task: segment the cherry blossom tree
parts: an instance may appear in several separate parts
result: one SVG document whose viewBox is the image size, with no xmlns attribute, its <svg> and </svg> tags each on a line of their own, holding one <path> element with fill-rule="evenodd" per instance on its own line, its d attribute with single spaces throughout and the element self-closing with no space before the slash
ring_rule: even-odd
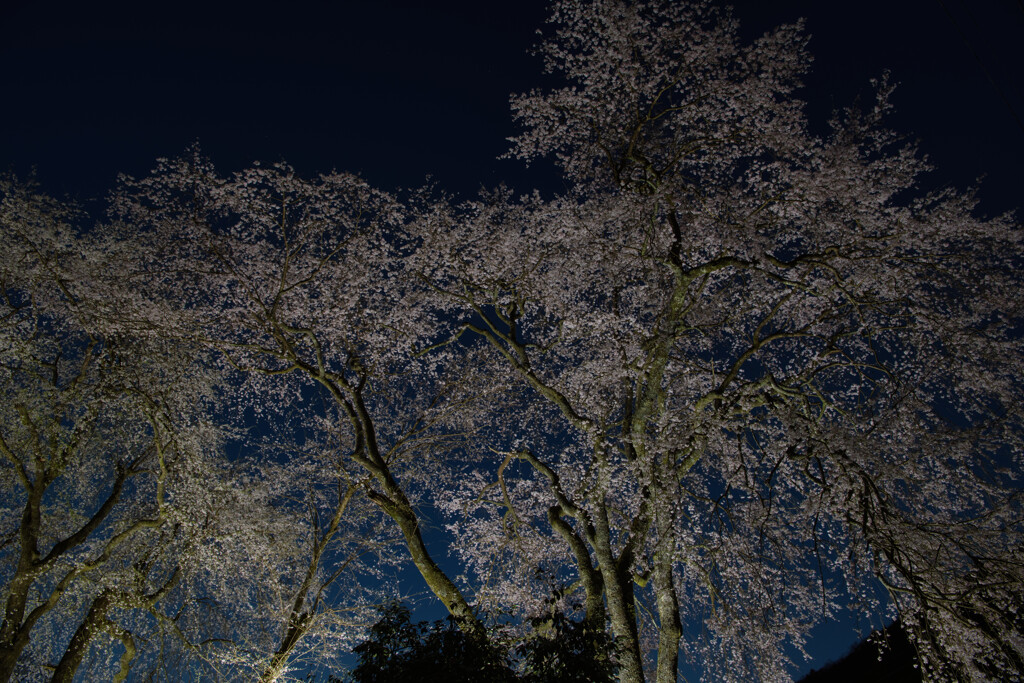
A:
<svg viewBox="0 0 1024 683">
<path fill-rule="evenodd" d="M 550 154 L 560 164 L 571 190 L 551 201 L 499 192 L 455 207 L 442 203 L 422 211 L 415 266 L 456 343 L 474 337 L 490 349 L 537 405 L 503 421 L 508 441 L 493 478 L 451 480 L 462 494 L 448 498 L 461 552 L 502 605 L 529 605 L 537 565 L 573 569 L 573 585 L 585 598 L 586 618 L 609 624 L 622 645 L 622 681 L 676 681 L 679 652 L 713 679 L 786 680 L 789 647 L 800 648 L 811 627 L 846 607 L 872 617 L 899 615 L 908 626 L 926 674 L 937 679 L 1022 675 L 1020 488 L 1019 288 L 1020 230 L 1011 217 L 979 218 L 971 193 L 914 191 L 928 165 L 882 122 L 892 87 L 884 78 L 874 84 L 875 102 L 836 113 L 827 136 L 811 134 L 797 92 L 808 63 L 801 26 L 782 27 L 744 46 L 731 15 L 709 3 L 567 2 L 554 3 L 554 31 L 540 49 L 549 71 L 566 77 L 566 87 L 513 97 L 513 108 L 524 129 L 510 155 L 526 159 Z"/>
<path fill-rule="evenodd" d="M 216 349 L 223 367 L 247 378 L 237 394 L 237 405 L 259 417 L 277 415 L 283 406 L 328 406 L 305 411 L 304 423 L 311 431 L 324 410 L 340 419 L 336 438 L 349 484 L 395 523 L 415 568 L 461 626 L 479 635 L 485 630 L 462 591 L 434 560 L 424 540 L 416 503 L 432 481 L 432 458 L 459 447 L 481 424 L 471 409 L 480 392 L 468 378 L 482 373 L 477 366 L 459 367 L 450 352 L 420 359 L 415 352 L 437 336 L 436 310 L 418 304 L 424 287 L 403 271 L 403 257 L 412 247 L 403 237 L 401 208 L 395 199 L 352 175 L 335 173 L 310 181 L 300 179 L 288 165 L 256 166 L 223 178 L 195 148 L 178 160 L 163 160 L 148 178 L 123 179 L 113 205 L 116 220 L 104 228 L 112 248 L 131 242 L 131 253 L 124 256 L 132 295 L 118 306 L 116 324 Z"/>
<path fill-rule="evenodd" d="M 57 680 L 70 680 L 96 634 L 104 631 L 125 649 L 118 677 L 123 679 L 136 650 L 132 634 L 107 616 L 114 609 L 151 609 L 181 578 L 181 570 L 162 551 L 177 545 L 180 535 L 169 501 L 188 453 L 213 446 L 215 434 L 196 419 L 208 399 L 194 365 L 173 348 L 147 349 L 131 341 L 97 336 L 85 324 L 89 312 L 77 283 L 91 280 L 84 255 L 78 251 L 72 211 L 7 179 L 2 188 L 2 225 L 5 247 L 0 282 L 2 286 L 2 351 L 4 396 L 0 433 L 4 498 L 4 618 L 0 636 L 0 680 L 26 676 L 34 663 L 45 666 L 66 640 L 62 634 L 82 608 L 86 611 L 54 673 Z M 169 393 L 170 386 L 187 386 L 190 392 Z"/>
<path fill-rule="evenodd" d="M 514 96 L 512 108 L 522 127 L 509 156 L 555 159 L 568 188 L 557 197 L 493 190 L 462 204 L 422 191 L 404 202 L 346 173 L 303 179 L 284 163 L 220 175 L 196 147 L 141 178 L 121 178 L 109 221 L 91 230 L 85 252 L 76 233 L 5 206 L 4 226 L 36 226 L 19 248 L 5 255 L 4 360 L 20 398 L 3 406 L 6 490 L 19 490 L 27 526 L 8 513 L 4 534 L 21 534 L 5 587 L 4 657 L 16 664 L 29 604 L 50 604 L 23 587 L 45 574 L 53 604 L 79 616 L 65 643 L 107 632 L 128 652 L 125 599 L 175 637 L 183 660 L 272 680 L 284 673 L 305 643 L 348 642 L 392 561 L 392 537 L 463 631 L 478 637 L 501 615 L 513 636 L 547 609 L 578 610 L 584 632 L 615 636 L 620 681 L 674 683 L 684 662 L 710 680 L 787 680 L 813 626 L 845 612 L 876 621 L 900 617 L 929 679 L 1018 679 L 1024 671 L 1021 467 L 1020 227 L 1013 216 L 981 217 L 971 192 L 918 190 L 929 167 L 912 146 L 884 126 L 893 87 L 884 75 L 871 85 L 872 97 L 836 113 L 826 134 L 807 123 L 799 87 L 809 63 L 802 26 L 784 26 L 745 44 L 730 13 L 707 1 L 557 0 L 540 54 L 565 87 Z M 204 421 L 266 423 L 275 445 L 232 469 L 224 462 L 206 485 L 169 484 L 215 442 Z M 88 462 L 104 485 L 57 475 L 61 491 L 35 492 L 46 468 L 82 430 L 106 424 Z M 442 570 L 423 534 L 432 510 L 444 515 L 461 577 Z M 47 533 L 49 551 L 31 551 L 44 505 L 75 507 L 85 521 Z M 97 563 L 119 569 L 70 602 L 70 590 Z M 138 542 L 103 550 L 141 523 Z M 214 386 L 217 410 L 195 415 Z M 94 564 L 58 560 L 66 546 Z M 180 538 L 181 551 L 161 553 L 166 538 Z M 350 570 L 370 582 L 338 580 Z"/>
<path fill-rule="evenodd" d="M 339 444 L 306 438 L 301 449 L 278 429 L 272 453 L 250 449 L 250 461 L 226 459 L 226 444 L 249 438 L 218 407 L 218 392 L 231 386 L 196 346 L 127 326 L 117 307 L 130 297 L 116 273 L 122 245 L 103 245 L 102 235 L 86 236 L 78 229 L 76 212 L 14 181 L 4 181 L 1 214 L 5 249 L 0 277 L 3 297 L 0 336 L 5 401 L 0 407 L 0 446 L 3 499 L 3 620 L 0 679 L 34 680 L 45 672 L 56 681 L 71 681 L 85 669 L 97 680 L 124 679 L 134 670 L 177 677 L 186 671 L 209 672 L 227 680 L 271 679 L 284 672 L 300 647 L 335 651 L 348 645 L 381 600 L 379 574 L 389 566 L 390 535 L 354 494 L 360 483 L 336 463 Z M 287 468 L 269 462 L 288 449 Z M 321 566 L 325 557 L 333 562 L 328 575 Z"/>
<path fill-rule="evenodd" d="M 260 681 L 274 681 L 301 664 L 329 665 L 331 653 L 341 653 L 352 647 L 369 622 L 377 606 L 389 600 L 394 590 L 389 572 L 398 564 L 398 539 L 391 521 L 361 492 L 365 476 L 348 461 L 342 422 L 325 409 L 320 416 L 302 415 L 303 424 L 318 423 L 319 430 L 312 433 L 325 441 L 307 439 L 300 450 L 293 445 L 282 453 L 280 429 L 272 433 L 277 453 L 261 451 L 253 468 L 259 480 L 274 484 L 276 507 L 289 511 L 292 528 L 302 529 L 303 552 L 280 571 L 295 577 L 293 586 L 280 597 L 286 602 L 269 611 L 278 619 L 268 630 L 277 638 L 276 647 L 259 668 Z M 282 538 L 294 537 L 286 531 Z"/>
</svg>

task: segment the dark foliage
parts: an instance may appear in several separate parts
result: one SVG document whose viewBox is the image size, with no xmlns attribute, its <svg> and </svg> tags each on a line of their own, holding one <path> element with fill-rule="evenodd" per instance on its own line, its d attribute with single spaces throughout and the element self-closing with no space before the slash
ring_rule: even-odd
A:
<svg viewBox="0 0 1024 683">
<path fill-rule="evenodd" d="M 614 679 L 617 668 L 614 657 L 614 642 L 604 630 L 593 632 L 583 623 L 572 621 L 563 613 L 556 610 L 549 615 L 532 620 L 533 633 L 515 649 L 524 664 L 524 671 L 519 680 L 531 683 L 609 683 Z"/>
<path fill-rule="evenodd" d="M 819 670 L 813 671 L 801 680 L 800 683 L 860 683 L 867 681 L 874 683 L 920 683 L 922 677 L 920 668 L 916 666 L 916 653 L 904 630 L 897 622 L 882 631 L 874 633 L 863 641 L 857 644 L 841 659 L 831 663 Z"/>
<path fill-rule="evenodd" d="M 499 683 L 516 680 L 503 651 L 487 642 L 477 641 L 459 630 L 451 618 L 429 625 L 425 622 L 412 623 L 409 609 L 400 603 L 394 602 L 381 609 L 381 618 L 371 629 L 367 640 L 352 650 L 359 657 L 356 667 L 340 679 L 332 677 L 330 681 L 340 683 L 401 683 L 409 680 L 418 683 L 467 683 L 479 681 L 492 681 Z"/>
<path fill-rule="evenodd" d="M 581 623 L 573 621 L 559 612 L 534 620 L 532 633 L 511 651 L 500 644 L 477 640 L 459 630 L 453 619 L 413 623 L 409 609 L 400 603 L 395 602 L 381 608 L 381 618 L 371 629 L 367 640 L 352 650 L 359 660 L 356 666 L 340 678 L 331 677 L 330 683 L 479 683 L 612 683 L 617 672 L 611 639 L 604 633 L 592 633 Z"/>
</svg>

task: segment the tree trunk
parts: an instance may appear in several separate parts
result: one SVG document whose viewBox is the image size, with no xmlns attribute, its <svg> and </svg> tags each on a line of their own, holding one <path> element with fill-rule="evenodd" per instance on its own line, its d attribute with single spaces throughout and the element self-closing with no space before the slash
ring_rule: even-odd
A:
<svg viewBox="0 0 1024 683">
<path fill-rule="evenodd" d="M 25 572 L 20 567 L 10 585 L 10 591 L 5 607 L 4 621 L 0 630 L 0 683 L 5 683 L 11 679 L 18 659 L 21 653 L 29 643 L 29 629 L 24 626 L 23 622 L 29 587 L 34 577 L 31 573 Z"/>
<path fill-rule="evenodd" d="M 620 647 L 619 654 L 620 668 L 619 677 L 620 683 L 644 683 L 645 680 L 634 609 L 632 603 L 634 597 L 632 589 L 632 578 L 617 576 L 610 579 L 606 576 L 605 580 L 612 631 Z"/>
<path fill-rule="evenodd" d="M 303 615 L 292 619 L 280 646 L 273 656 L 259 679 L 261 683 L 270 683 L 276 680 L 280 676 L 287 664 L 292 651 L 307 632 L 312 615 Z"/>
<path fill-rule="evenodd" d="M 98 631 L 104 630 L 106 615 L 112 605 L 112 596 L 107 590 L 94 599 L 85 618 L 79 626 L 71 640 L 51 679 L 52 683 L 72 683 L 77 670 L 87 653 L 92 640 Z"/>
<path fill-rule="evenodd" d="M 653 580 L 657 598 L 656 602 L 659 620 L 659 636 L 656 678 L 656 683 L 675 683 L 677 678 L 679 651 L 679 644 L 682 634 L 682 626 L 679 616 L 678 596 L 675 587 L 670 552 L 656 554 Z"/>
<path fill-rule="evenodd" d="M 619 679 L 621 683 L 644 683 L 644 674 L 635 614 L 630 557 L 615 558 L 611 548 L 609 524 L 606 510 L 602 509 L 597 512 L 594 539 L 594 548 L 603 578 L 612 630 L 620 649 L 618 653 L 620 664 Z"/>
<path fill-rule="evenodd" d="M 0 683 L 6 683 L 11 680 L 18 659 L 22 651 L 29 644 L 29 640 L 26 634 L 26 637 L 20 637 L 9 643 L 4 643 L 0 648 Z"/>
<path fill-rule="evenodd" d="M 354 459 L 377 480 L 384 492 L 369 490 L 367 496 L 398 524 L 413 562 L 431 590 L 452 616 L 462 631 L 476 639 L 486 639 L 486 630 L 477 618 L 460 590 L 432 559 L 421 535 L 418 517 L 402 488 L 392 475 L 385 460 L 380 455 L 374 423 L 363 400 L 361 385 L 351 386 L 342 375 L 323 376 L 314 366 L 302 365 L 305 370 L 325 387 L 349 416 L 357 439 L 365 450 L 366 455 Z"/>
<path fill-rule="evenodd" d="M 404 536 L 406 545 L 413 562 L 431 590 L 452 616 L 462 631 L 475 638 L 486 639 L 486 630 L 480 622 L 459 589 L 439 566 L 432 559 L 421 535 L 418 517 L 399 487 L 395 483 L 388 492 L 391 497 L 375 492 L 369 492 L 370 498 L 386 512 L 398 525 Z"/>
</svg>

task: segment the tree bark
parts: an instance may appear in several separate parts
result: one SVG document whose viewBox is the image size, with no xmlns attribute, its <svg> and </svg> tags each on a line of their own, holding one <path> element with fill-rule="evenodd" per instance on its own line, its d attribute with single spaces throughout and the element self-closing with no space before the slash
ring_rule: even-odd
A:
<svg viewBox="0 0 1024 683">
<path fill-rule="evenodd" d="M 11 679 L 16 663 L 22 652 L 29 642 L 29 630 L 22 625 L 29 587 L 34 577 L 31 573 L 22 572 L 20 567 L 11 583 L 2 628 L 0 628 L 0 682 L 5 683 Z"/>
<path fill-rule="evenodd" d="M 606 510 L 601 508 L 596 516 L 595 540 L 594 547 L 603 578 L 612 630 L 620 648 L 618 653 L 620 662 L 619 680 L 623 683 L 641 683 L 645 681 L 634 607 L 634 595 L 632 587 L 631 558 L 627 557 L 616 558 L 611 548 L 609 523 Z"/>
<path fill-rule="evenodd" d="M 303 615 L 291 618 L 285 635 L 277 651 L 275 652 L 260 678 L 260 683 L 271 683 L 278 679 L 286 666 L 293 649 L 308 631 L 313 615 L 303 613 Z"/>
<path fill-rule="evenodd" d="M 9 642 L 5 642 L 0 648 L 0 682 L 6 683 L 11 680 L 18 659 L 21 653 L 28 644 L 29 640 L 27 632 L 19 633 Z"/>
<path fill-rule="evenodd" d="M 87 653 L 91 642 L 98 631 L 105 630 L 106 614 L 112 606 L 112 596 L 107 590 L 94 599 L 86 616 L 77 629 L 57 667 L 51 679 L 51 683 L 72 683 L 77 670 Z"/>
<path fill-rule="evenodd" d="M 386 512 L 398 525 L 403 534 L 411 559 L 431 590 L 442 603 L 462 630 L 472 637 L 486 639 L 486 631 L 459 589 L 431 557 L 422 537 L 417 515 L 399 487 L 395 484 L 389 496 L 373 491 L 369 493 L 370 498 Z"/>
<path fill-rule="evenodd" d="M 682 635 L 682 626 L 679 616 L 678 597 L 675 586 L 670 552 L 660 552 L 654 557 L 655 563 L 653 579 L 657 598 L 656 603 L 659 620 L 659 638 L 656 677 L 657 683 L 676 683 L 678 672 L 679 645 Z"/>
<path fill-rule="evenodd" d="M 363 400 L 362 393 L 362 380 L 354 385 L 338 374 L 325 375 L 315 372 L 314 366 L 297 364 L 325 387 L 349 416 L 358 444 L 353 459 L 377 481 L 383 491 L 368 490 L 368 497 L 396 522 L 404 537 L 406 545 L 414 564 L 431 590 L 452 616 L 462 631 L 474 638 L 486 639 L 486 630 L 480 622 L 459 589 L 431 557 L 421 534 L 418 517 L 402 488 L 392 475 L 385 460 L 380 454 L 374 422 Z"/>
</svg>

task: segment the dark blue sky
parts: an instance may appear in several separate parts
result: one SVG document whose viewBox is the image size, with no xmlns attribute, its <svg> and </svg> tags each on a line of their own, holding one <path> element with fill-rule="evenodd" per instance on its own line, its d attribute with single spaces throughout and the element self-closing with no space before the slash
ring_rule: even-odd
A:
<svg viewBox="0 0 1024 683">
<path fill-rule="evenodd" d="M 538 59 L 526 54 L 546 16 L 545 1 L 498 2 L 381 0 L 371 3 L 301 1 L 280 4 L 152 3 L 8 2 L 0 12 L 0 62 L 4 68 L 0 115 L 0 169 L 25 175 L 34 165 L 46 189 L 83 198 L 105 194 L 120 171 L 136 175 L 149 171 L 156 157 L 177 155 L 196 138 L 224 172 L 254 161 L 287 160 L 305 175 L 335 169 L 359 172 L 380 187 L 418 186 L 429 173 L 445 189 L 465 194 L 504 180 L 522 190 L 538 185 L 558 190 L 557 178 L 526 170 L 515 161 L 496 161 L 514 130 L 508 111 L 508 93 L 544 84 Z M 741 1 L 735 10 L 752 36 L 780 22 L 806 16 L 816 63 L 807 90 L 812 120 L 821 124 L 833 107 L 845 105 L 887 66 L 899 83 L 893 125 L 916 138 L 940 169 L 933 182 L 964 185 L 987 173 L 982 195 L 989 212 L 1020 206 L 1024 131 L 1014 117 L 1024 118 L 1023 52 L 1024 4 L 1019 0 L 898 0 L 839 3 L 805 0 Z"/>
<path fill-rule="evenodd" d="M 26 176 L 34 166 L 44 190 L 85 200 L 106 194 L 119 172 L 144 175 L 159 156 L 175 156 L 196 139 L 224 173 L 254 161 L 288 160 L 304 176 L 333 169 L 358 172 L 383 189 L 419 186 L 429 174 L 444 189 L 466 195 L 504 180 L 518 189 L 559 190 L 559 181 L 549 166 L 526 170 L 518 161 L 497 161 L 515 130 L 508 109 L 508 94 L 546 84 L 539 60 L 527 54 L 546 15 L 546 2 L 380 0 L 370 3 L 297 1 L 273 5 L 175 2 L 89 3 L 7 1 L 0 9 L 0 168 Z M 1024 2 L 1020 0 L 865 0 L 856 3 L 819 0 L 742 0 L 736 10 L 751 37 L 779 23 L 806 16 L 815 63 L 805 94 L 813 124 L 821 127 L 832 108 L 846 105 L 888 66 L 898 84 L 892 126 L 916 139 L 938 168 L 928 184 L 962 186 L 987 173 L 980 195 L 987 214 L 1023 206 L 1024 80 Z M 811 644 L 818 667 L 850 645 L 849 624 Z"/>
</svg>

